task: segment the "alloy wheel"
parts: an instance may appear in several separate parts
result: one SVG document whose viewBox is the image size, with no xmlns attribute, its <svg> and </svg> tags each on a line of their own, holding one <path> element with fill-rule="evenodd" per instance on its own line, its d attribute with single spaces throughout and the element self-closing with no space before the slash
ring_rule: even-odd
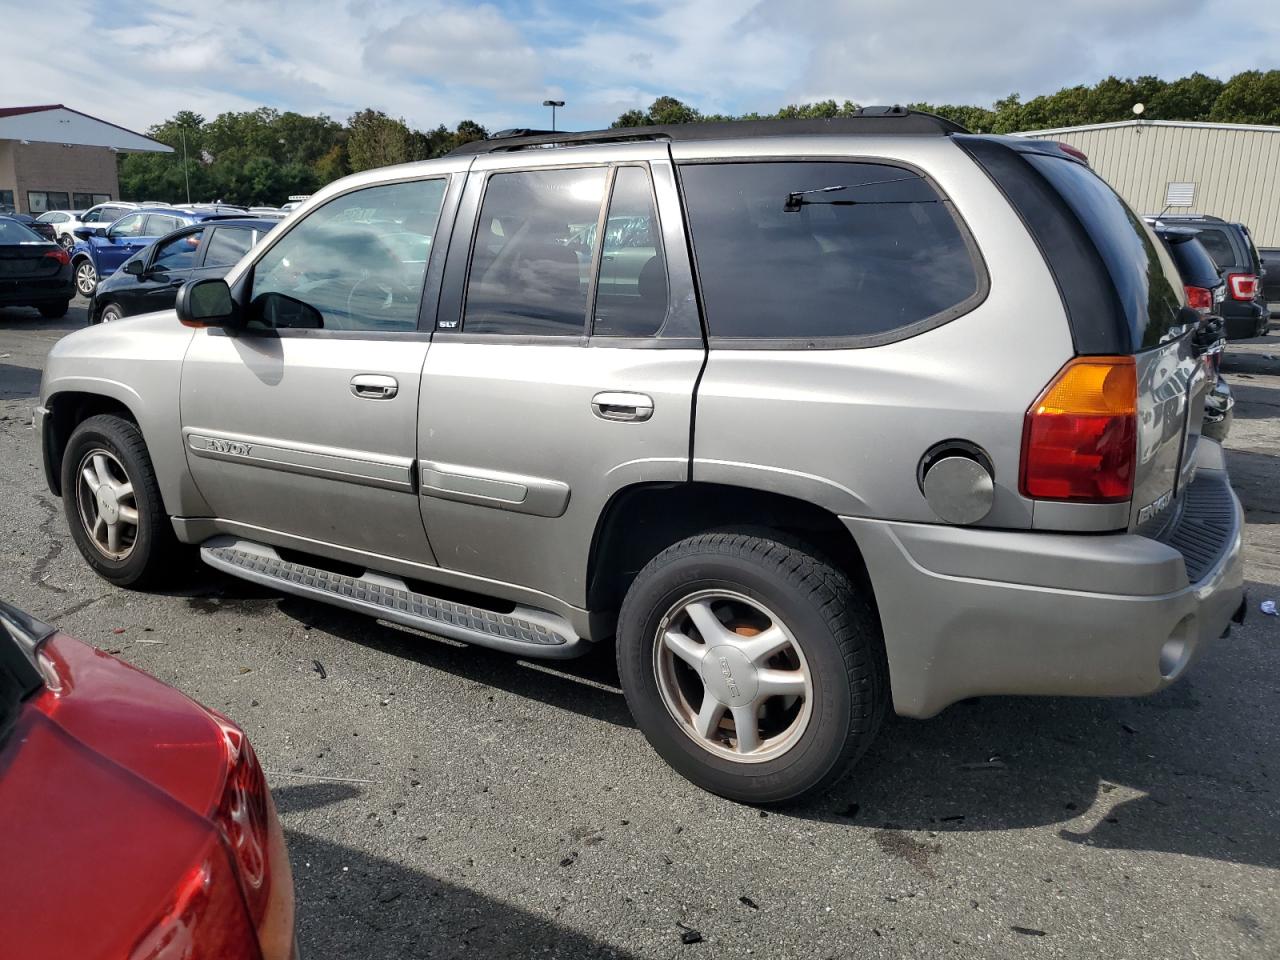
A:
<svg viewBox="0 0 1280 960">
<path fill-rule="evenodd" d="M 754 763 L 775 759 L 796 745 L 807 727 L 812 713 L 813 680 L 803 652 L 789 628 L 766 606 L 741 594 L 720 589 L 695 593 L 674 604 L 660 621 L 654 643 L 654 665 L 659 693 L 667 710 L 684 733 L 704 750 L 737 762 Z"/>
<path fill-rule="evenodd" d="M 88 297 L 92 295 L 96 287 L 97 279 L 95 270 L 91 262 L 85 260 L 78 265 L 75 272 L 75 282 L 78 292 L 83 296 Z"/>
<path fill-rule="evenodd" d="M 90 450 L 81 459 L 77 473 L 77 501 L 81 522 L 92 543 L 103 556 L 114 561 L 122 561 L 130 555 L 137 541 L 139 518 L 134 487 L 119 459 L 108 450 L 99 447 Z"/>
</svg>

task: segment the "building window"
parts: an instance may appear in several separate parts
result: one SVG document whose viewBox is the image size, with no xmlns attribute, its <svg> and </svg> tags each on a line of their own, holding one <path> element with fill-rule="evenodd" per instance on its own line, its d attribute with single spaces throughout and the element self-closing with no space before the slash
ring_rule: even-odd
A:
<svg viewBox="0 0 1280 960">
<path fill-rule="evenodd" d="M 67 192 L 53 191 L 28 191 L 28 198 L 29 213 L 34 214 L 44 213 L 51 210 L 68 209 L 70 205 L 70 196 Z"/>
<path fill-rule="evenodd" d="M 72 196 L 72 208 L 78 210 L 85 210 L 99 202 L 92 193 L 85 193 L 75 192 Z M 105 195 L 97 195 L 105 197 L 105 199 L 110 199 Z"/>
<path fill-rule="evenodd" d="M 14 191 L 10 190 L 0 190 L 0 214 L 9 213 L 14 212 Z"/>
<path fill-rule="evenodd" d="M 94 193 L 92 196 L 92 204 L 96 205 L 102 203 L 110 202 L 112 198 L 110 194 L 106 193 Z"/>
</svg>

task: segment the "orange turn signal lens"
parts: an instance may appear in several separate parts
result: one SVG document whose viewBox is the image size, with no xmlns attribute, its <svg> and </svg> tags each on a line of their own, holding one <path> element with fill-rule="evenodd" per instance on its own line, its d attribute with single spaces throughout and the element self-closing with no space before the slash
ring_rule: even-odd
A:
<svg viewBox="0 0 1280 960">
<path fill-rule="evenodd" d="M 1072 361 L 1058 375 L 1041 396 L 1031 411 L 1035 414 L 1124 416 L 1137 414 L 1136 370 L 1133 357 L 1083 357 Z"/>
</svg>

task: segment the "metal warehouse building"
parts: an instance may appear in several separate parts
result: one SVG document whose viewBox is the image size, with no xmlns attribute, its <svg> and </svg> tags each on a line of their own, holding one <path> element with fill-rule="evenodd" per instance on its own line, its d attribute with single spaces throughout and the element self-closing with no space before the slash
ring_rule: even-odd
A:
<svg viewBox="0 0 1280 960">
<path fill-rule="evenodd" d="M 1117 190 L 1138 214 L 1153 214 L 1163 212 L 1208 214 L 1247 224 L 1258 247 L 1280 247 L 1280 127 L 1217 123 L 1133 120 L 1024 132 L 1020 136 L 1062 141 L 1086 153 L 1093 168 Z"/>
</svg>

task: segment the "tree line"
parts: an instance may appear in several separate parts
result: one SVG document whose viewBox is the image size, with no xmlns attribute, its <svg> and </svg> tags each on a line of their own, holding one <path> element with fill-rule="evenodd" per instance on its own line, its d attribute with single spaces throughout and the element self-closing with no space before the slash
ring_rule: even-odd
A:
<svg viewBox="0 0 1280 960">
<path fill-rule="evenodd" d="M 489 136 L 486 128 L 467 119 L 451 130 L 442 125 L 427 131 L 412 129 L 406 122 L 374 109 L 361 110 L 342 124 L 325 115 L 309 116 L 262 107 L 252 111 L 223 113 L 211 120 L 186 110 L 147 130 L 148 136 L 174 147 L 175 154 L 127 154 L 119 158 L 122 199 L 184 200 L 189 180 L 191 199 L 247 204 L 279 204 L 292 194 L 306 194 L 341 176 L 365 169 L 444 155 L 459 145 Z M 1143 119 L 1223 122 L 1280 125 L 1280 70 L 1241 72 L 1224 81 L 1198 73 L 1171 81 L 1149 76 L 1122 78 L 1110 76 L 1091 86 L 1079 85 L 1024 101 L 1016 93 L 988 105 L 911 103 L 909 107 L 942 115 L 975 132 L 1003 133 L 1133 119 L 1133 104 L 1144 104 Z M 852 115 L 860 105 L 850 100 L 787 105 L 774 113 L 732 115 L 705 113 L 671 96 L 661 96 L 646 109 L 627 110 L 611 125 L 615 128 L 703 121 L 781 118 L 826 118 Z"/>
</svg>

